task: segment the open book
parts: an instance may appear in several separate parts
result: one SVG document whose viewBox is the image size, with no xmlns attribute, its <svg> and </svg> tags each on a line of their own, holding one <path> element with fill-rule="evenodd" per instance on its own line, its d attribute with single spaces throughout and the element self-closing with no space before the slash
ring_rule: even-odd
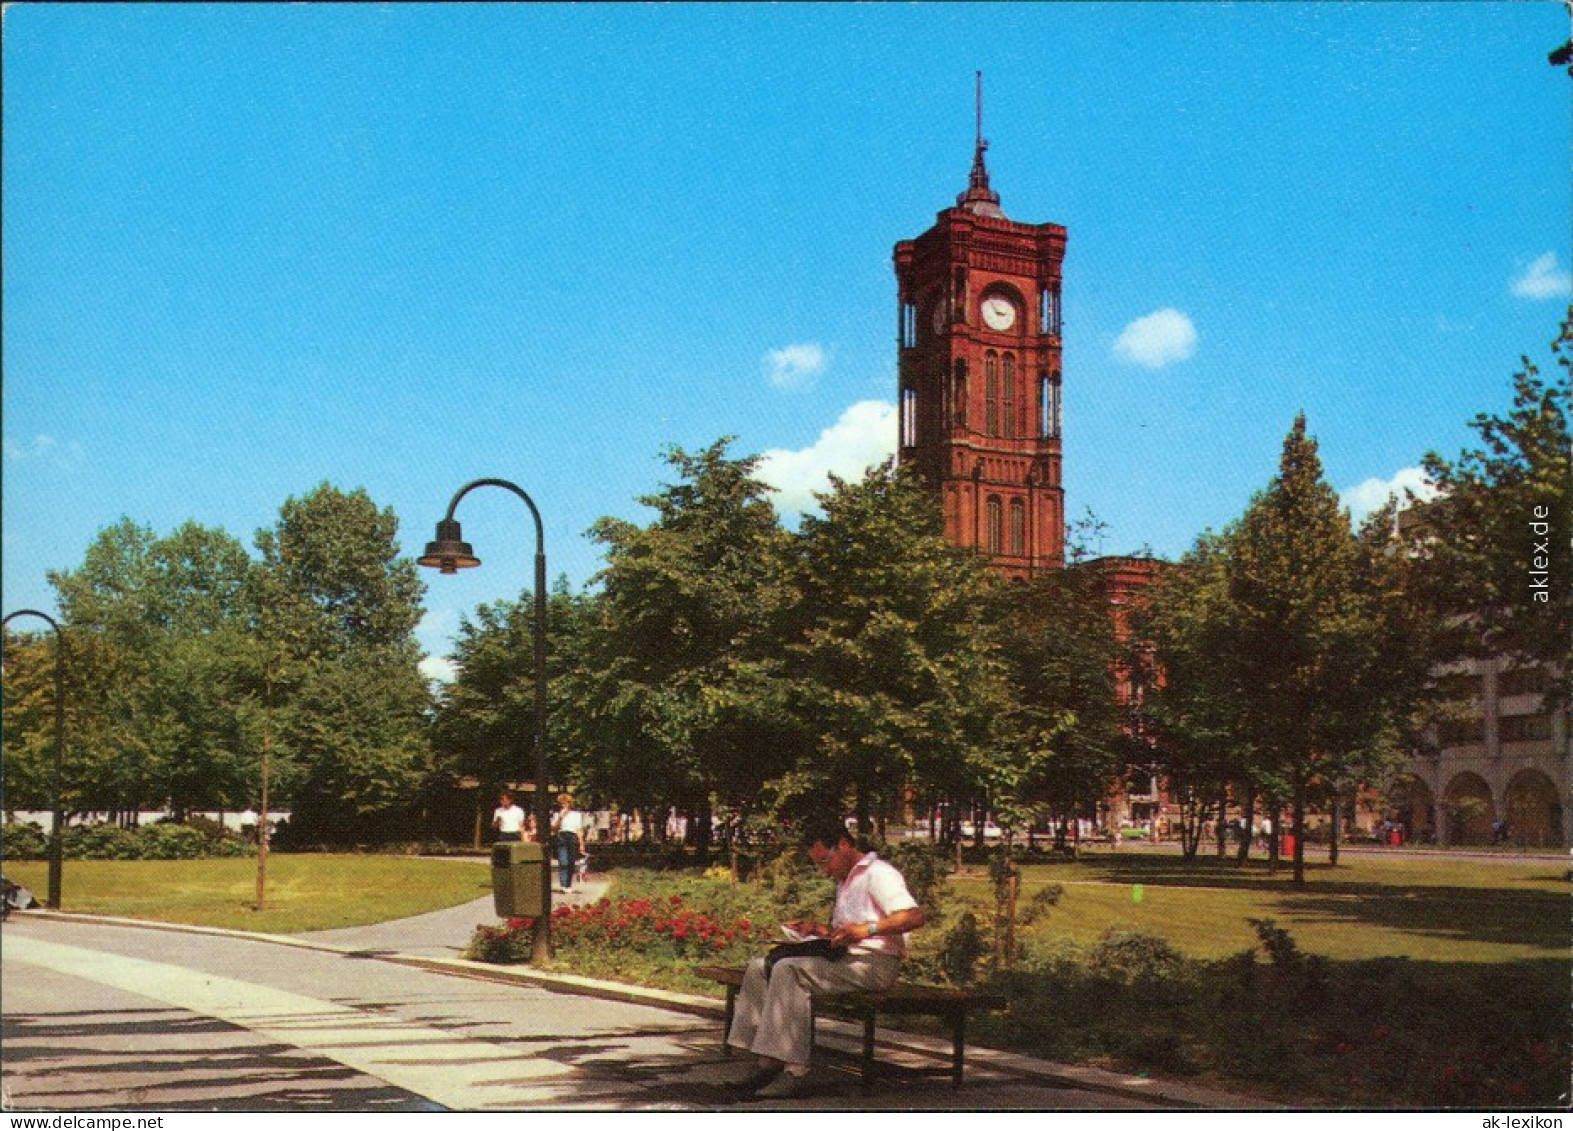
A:
<svg viewBox="0 0 1573 1131">
<path fill-rule="evenodd" d="M 803 933 L 785 924 L 781 924 L 781 930 L 782 934 L 785 939 L 791 942 L 803 942 L 818 938 L 822 938 L 823 936 L 812 935 Z"/>
</svg>

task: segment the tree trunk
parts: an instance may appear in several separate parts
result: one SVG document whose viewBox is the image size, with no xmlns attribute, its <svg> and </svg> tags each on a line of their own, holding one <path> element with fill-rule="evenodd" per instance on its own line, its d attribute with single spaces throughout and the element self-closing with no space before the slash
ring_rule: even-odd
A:
<svg viewBox="0 0 1573 1131">
<path fill-rule="evenodd" d="M 1228 795 L 1227 786 L 1220 786 L 1218 801 L 1218 819 L 1216 829 L 1216 854 L 1219 859 L 1223 859 L 1226 855 L 1227 849 L 1227 834 L 1228 830 L 1227 821 Z"/>
<path fill-rule="evenodd" d="M 1338 865 L 1340 838 L 1340 828 L 1342 819 L 1341 808 L 1342 798 L 1338 786 L 1334 785 L 1332 789 L 1331 801 L 1332 819 L 1329 841 L 1329 864 L 1335 867 Z"/>
<path fill-rule="evenodd" d="M 1298 885 L 1305 883 L 1304 867 L 1305 839 L 1306 781 L 1303 773 L 1297 773 L 1294 782 L 1293 811 L 1294 844 L 1292 853 L 1293 871 L 1293 881 Z"/>
<path fill-rule="evenodd" d="M 711 801 L 708 794 L 703 794 L 700 799 L 694 817 L 697 826 L 694 837 L 698 852 L 698 857 L 700 865 L 708 865 L 713 847 L 713 825 Z"/>
<path fill-rule="evenodd" d="M 1244 865 L 1248 859 L 1253 836 L 1253 831 L 1255 808 L 1255 796 L 1254 791 L 1247 787 L 1242 808 L 1240 845 L 1237 852 L 1237 865 Z"/>
<path fill-rule="evenodd" d="M 1268 855 L 1269 873 L 1276 872 L 1280 862 L 1281 827 L 1282 823 L 1282 803 L 1275 798 L 1269 802 L 1268 817 L 1269 827 L 1267 851 Z"/>
</svg>

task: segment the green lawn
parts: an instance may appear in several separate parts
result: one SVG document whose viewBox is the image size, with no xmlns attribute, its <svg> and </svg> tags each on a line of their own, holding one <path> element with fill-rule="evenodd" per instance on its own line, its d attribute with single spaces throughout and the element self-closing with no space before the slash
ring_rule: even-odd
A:
<svg viewBox="0 0 1573 1131">
<path fill-rule="evenodd" d="M 1029 930 L 1028 939 L 1040 934 L 1091 943 L 1109 926 L 1136 929 L 1158 935 L 1195 957 L 1221 957 L 1249 948 L 1258 941 L 1247 919 L 1271 918 L 1290 931 L 1303 950 L 1336 959 L 1396 957 L 1447 962 L 1492 963 L 1551 958 L 1567 960 L 1573 940 L 1573 904 L 1566 864 L 1541 858 L 1516 861 L 1458 858 L 1394 859 L 1346 854 L 1338 868 L 1308 863 L 1304 886 L 1293 885 L 1288 867 L 1269 875 L 1264 861 L 1253 861 L 1243 869 L 1209 857 L 1187 863 L 1175 854 L 1123 850 L 1085 855 L 1075 864 L 1031 865 L 1024 870 L 1022 900 L 1051 883 L 1064 887 L 1060 901 Z M 951 882 L 973 902 L 992 901 L 991 887 L 983 875 L 964 875 Z"/>
<path fill-rule="evenodd" d="M 491 892 L 487 862 L 421 859 L 395 856 L 273 853 L 268 860 L 266 909 L 255 911 L 257 868 L 255 857 L 170 861 L 64 861 L 61 909 L 74 912 L 275 933 L 292 933 L 366 924 L 407 917 L 473 900 Z M 5 875 L 40 897 L 47 889 L 47 864 L 42 861 L 5 861 Z"/>
</svg>

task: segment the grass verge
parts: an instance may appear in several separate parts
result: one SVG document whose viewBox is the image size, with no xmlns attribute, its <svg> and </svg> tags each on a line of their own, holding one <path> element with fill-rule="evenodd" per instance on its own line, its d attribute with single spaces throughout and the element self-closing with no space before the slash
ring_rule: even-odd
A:
<svg viewBox="0 0 1573 1131">
<path fill-rule="evenodd" d="M 265 909 L 256 911 L 256 859 L 211 859 L 168 861 L 67 861 L 63 871 L 63 911 L 284 934 L 362 925 L 413 916 L 466 902 L 490 894 L 490 870 L 484 862 L 419 859 L 399 856 L 273 853 L 268 859 Z M 40 861 L 6 861 L 6 877 L 41 895 L 47 887 L 47 864 Z"/>
</svg>

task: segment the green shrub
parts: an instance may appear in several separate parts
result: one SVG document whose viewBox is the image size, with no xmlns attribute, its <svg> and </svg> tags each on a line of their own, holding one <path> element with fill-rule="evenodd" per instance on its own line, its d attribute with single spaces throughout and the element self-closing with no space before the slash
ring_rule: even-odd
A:
<svg viewBox="0 0 1573 1131">
<path fill-rule="evenodd" d="M 0 832 L 0 859 L 44 859 L 48 852 L 48 833 L 36 823 L 9 821 Z"/>
<path fill-rule="evenodd" d="M 463 954 L 465 959 L 495 964 L 522 964 L 530 960 L 533 948 L 533 920 L 515 918 L 500 926 L 478 925 Z"/>
<path fill-rule="evenodd" d="M 63 857 L 70 859 L 126 860 L 140 858 L 140 848 L 136 833 L 112 824 L 70 825 L 63 834 Z"/>
<path fill-rule="evenodd" d="M 1091 953 L 1090 960 L 1094 969 L 1105 975 L 1127 983 L 1156 981 L 1175 977 L 1183 966 L 1184 957 L 1163 938 L 1141 931 L 1111 928 L 1103 932 Z"/>
<path fill-rule="evenodd" d="M 1064 889 L 1063 884 L 1051 883 L 1039 889 L 1026 901 L 1018 904 L 1017 920 L 1019 925 L 1026 926 L 1034 924 L 1047 917 L 1049 910 L 1057 904 L 1063 895 Z"/>
<path fill-rule="evenodd" d="M 942 847 L 925 841 L 907 840 L 882 848 L 879 853 L 900 871 L 910 892 L 921 907 L 932 914 L 938 913 L 938 895 L 954 868 L 953 856 Z"/>
<path fill-rule="evenodd" d="M 970 986 L 976 981 L 978 962 L 991 948 L 979 929 L 977 917 L 969 911 L 962 914 L 954 927 L 945 933 L 940 965 L 946 979 L 957 986 Z"/>
<path fill-rule="evenodd" d="M 195 859 L 201 858 L 208 854 L 209 841 L 202 831 L 188 825 L 161 822 L 139 829 L 134 836 L 135 847 L 141 859 L 160 860 Z"/>
<path fill-rule="evenodd" d="M 67 859 L 94 860 L 184 860 L 211 857 L 237 857 L 250 855 L 255 848 L 225 831 L 216 840 L 213 834 L 218 822 L 208 821 L 198 824 L 161 821 L 131 830 L 107 823 L 68 826 L 62 834 L 62 855 Z M 7 852 L 19 845 L 28 855 L 17 852 L 14 858 L 42 858 L 47 852 L 47 837 L 40 831 L 28 832 L 29 826 L 7 825 L 5 831 Z"/>
</svg>

